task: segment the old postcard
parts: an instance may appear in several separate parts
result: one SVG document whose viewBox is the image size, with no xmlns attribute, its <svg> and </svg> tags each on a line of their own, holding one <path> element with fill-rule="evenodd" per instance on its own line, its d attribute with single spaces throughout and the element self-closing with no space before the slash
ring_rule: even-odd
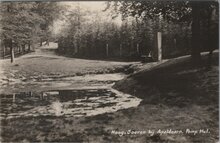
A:
<svg viewBox="0 0 220 143">
<path fill-rule="evenodd" d="M 184 0 L 178 1 L 173 0 L 99 1 L 0 1 L 0 142 L 77 142 L 106 143 L 110 142 L 131 143 L 162 143 L 166 142 L 179 143 L 217 143 L 219 139 L 219 5 L 217 0 L 203 1 Z"/>
</svg>

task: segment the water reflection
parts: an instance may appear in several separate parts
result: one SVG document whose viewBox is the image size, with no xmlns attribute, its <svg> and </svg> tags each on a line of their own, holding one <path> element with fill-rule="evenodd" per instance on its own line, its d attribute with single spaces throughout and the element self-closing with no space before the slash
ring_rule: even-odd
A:
<svg viewBox="0 0 220 143">
<path fill-rule="evenodd" d="M 137 98 L 130 95 L 124 94 L 116 90 L 110 89 L 80 89 L 76 90 L 66 90 L 48 91 L 40 93 L 30 92 L 25 92 L 17 93 L 9 95 L 0 95 L 1 108 L 0 115 L 1 118 L 10 118 L 32 116 L 90 116 L 104 113 L 109 112 L 113 112 L 121 109 L 138 106 L 141 100 Z"/>
</svg>

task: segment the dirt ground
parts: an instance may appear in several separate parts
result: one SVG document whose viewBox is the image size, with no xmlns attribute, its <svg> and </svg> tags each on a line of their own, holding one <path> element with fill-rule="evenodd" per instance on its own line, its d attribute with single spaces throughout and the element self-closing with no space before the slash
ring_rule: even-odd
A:
<svg viewBox="0 0 220 143">
<path fill-rule="evenodd" d="M 46 46 L 34 50 L 36 51 L 17 58 L 15 58 L 15 63 L 10 63 L 10 59 L 0 60 L 0 87 L 1 85 L 0 93 L 6 93 L 21 92 L 24 90 L 36 90 L 38 91 L 48 89 L 48 88 L 53 89 L 53 86 L 56 90 L 60 84 L 61 87 L 61 83 L 57 86 L 56 85 L 46 86 L 45 87 L 39 86 L 39 84 L 44 85 L 46 80 L 53 78 L 59 80 L 60 78 L 64 78 L 87 75 L 96 74 L 117 73 L 126 72 L 127 69 L 129 69 L 130 65 L 137 64 L 137 62 L 113 62 L 109 61 L 89 60 L 72 58 L 56 55 L 54 44 L 50 44 L 49 48 Z M 36 81 L 43 81 L 40 83 L 36 85 Z M 63 85 L 62 86 L 72 86 L 69 84 Z"/>
<path fill-rule="evenodd" d="M 158 66 L 151 64 L 149 71 L 149 65 L 145 64 L 140 66 L 135 73 L 124 79 L 116 83 L 113 87 L 118 90 L 138 97 L 143 100 L 138 107 L 120 110 L 116 112 L 87 117 L 66 117 L 62 116 L 58 117 L 49 116 L 39 117 L 24 117 L 1 120 L 1 141 L 4 142 L 92 142 L 126 142 L 130 143 L 141 142 L 184 142 L 188 143 L 193 142 L 217 142 L 219 138 L 218 133 L 218 56 L 218 52 L 214 58 L 212 68 L 207 70 L 203 65 L 199 67 L 191 66 L 188 57 L 184 58 L 168 60 Z M 21 76 L 28 79 L 34 76 L 43 77 L 54 76 L 62 76 L 76 74 L 82 74 L 83 71 L 96 73 L 96 71 L 106 69 L 117 69 L 117 67 L 123 67 L 131 63 L 96 61 L 90 61 L 78 59 L 72 59 L 59 56 L 53 56 L 49 57 L 44 55 L 33 53 L 33 55 L 25 55 L 9 66 L 9 60 L 1 61 L 1 68 L 8 74 L 0 73 L 9 77 L 13 77 L 23 78 Z M 9 90 L 4 87 L 3 91 Z M 31 58 L 30 62 L 26 61 Z M 79 60 L 81 64 L 78 64 Z"/>
</svg>

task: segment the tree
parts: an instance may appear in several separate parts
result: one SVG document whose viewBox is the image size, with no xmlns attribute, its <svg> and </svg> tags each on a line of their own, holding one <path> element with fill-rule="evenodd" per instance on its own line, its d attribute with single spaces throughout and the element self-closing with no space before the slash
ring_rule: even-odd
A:
<svg viewBox="0 0 220 143">
<path fill-rule="evenodd" d="M 218 4 L 216 0 L 206 2 L 200 1 L 172 1 L 174 0 L 166 1 L 157 0 L 155 1 L 132 1 L 126 2 L 128 1 L 112 2 L 108 2 L 107 5 L 107 9 L 109 8 L 113 8 L 113 11 L 116 11 L 116 14 L 122 14 L 122 17 L 125 18 L 130 16 L 134 17 L 138 17 L 144 19 L 151 19 L 156 20 L 160 16 L 169 21 L 179 22 L 181 21 L 185 21 L 189 23 L 192 23 L 191 27 L 192 33 L 192 44 L 191 53 L 193 61 L 198 61 L 200 58 L 200 43 L 199 43 L 201 38 L 200 35 L 200 27 L 202 16 L 205 12 L 210 11 L 210 7 L 214 7 L 212 6 L 218 7 Z M 210 14 L 208 17 L 211 18 Z"/>
<path fill-rule="evenodd" d="M 60 14 L 62 13 L 65 8 L 65 7 L 61 5 L 57 2 L 35 2 L 35 4 L 33 10 L 42 20 L 39 26 L 40 30 L 39 28 L 40 32 L 39 31 L 38 35 L 40 39 L 40 44 L 42 47 L 42 42 L 45 41 L 46 41 L 47 46 L 49 44 L 49 40 L 51 37 L 51 30 L 50 26 L 52 26 L 54 21 L 59 18 Z"/>
<path fill-rule="evenodd" d="M 60 6 L 56 3 L 50 2 L 52 3 L 46 2 L 1 2 L 0 5 L 1 10 L 0 15 L 1 21 L 0 19 L 1 28 L 0 32 L 1 39 L 6 47 L 10 47 L 11 58 L 11 62 L 15 61 L 14 60 L 14 47 L 15 45 L 22 46 L 24 50 L 25 45 L 28 45 L 28 49 L 30 49 L 30 45 L 34 42 L 38 42 L 39 40 L 37 39 L 44 39 L 50 37 L 50 32 L 49 27 L 57 17 L 59 13 L 56 11 L 60 11 Z"/>
<path fill-rule="evenodd" d="M 25 44 L 29 44 L 32 40 L 32 36 L 33 30 L 37 21 L 39 21 L 38 17 L 34 17 L 37 15 L 31 11 L 33 7 L 33 3 L 13 2 L 2 2 L 0 6 L 1 6 L 1 38 L 4 42 L 6 47 L 10 47 L 11 58 L 11 62 L 15 61 L 14 60 L 14 45 L 19 45 L 24 46 Z"/>
</svg>

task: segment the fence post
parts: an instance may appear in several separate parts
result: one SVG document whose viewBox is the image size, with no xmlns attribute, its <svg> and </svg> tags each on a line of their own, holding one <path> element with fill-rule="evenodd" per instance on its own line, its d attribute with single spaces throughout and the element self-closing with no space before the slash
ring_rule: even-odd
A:
<svg viewBox="0 0 220 143">
<path fill-rule="evenodd" d="M 21 47 L 22 46 L 18 45 L 19 54 L 21 54 Z"/>
<path fill-rule="evenodd" d="M 11 55 L 11 63 L 15 62 L 14 61 L 14 49 L 11 45 L 10 49 Z"/>
<path fill-rule="evenodd" d="M 31 45 L 29 40 L 28 45 L 28 52 L 32 51 L 31 50 Z"/>
<path fill-rule="evenodd" d="M 137 52 L 138 56 L 140 52 L 139 48 L 139 44 L 137 42 Z"/>
<path fill-rule="evenodd" d="M 162 59 L 162 34 L 163 33 L 159 32 L 158 31 L 157 36 L 158 50 L 158 61 L 161 61 Z"/>
<path fill-rule="evenodd" d="M 161 61 L 162 59 L 162 33 L 161 32 L 157 32 L 155 35 L 155 46 L 152 53 L 153 55 L 153 59 L 157 61 Z"/>
<path fill-rule="evenodd" d="M 15 102 L 16 98 L 16 94 L 14 92 L 13 94 L 13 104 Z"/>
<path fill-rule="evenodd" d="M 22 44 L 22 54 L 25 53 L 25 45 Z"/>
</svg>

